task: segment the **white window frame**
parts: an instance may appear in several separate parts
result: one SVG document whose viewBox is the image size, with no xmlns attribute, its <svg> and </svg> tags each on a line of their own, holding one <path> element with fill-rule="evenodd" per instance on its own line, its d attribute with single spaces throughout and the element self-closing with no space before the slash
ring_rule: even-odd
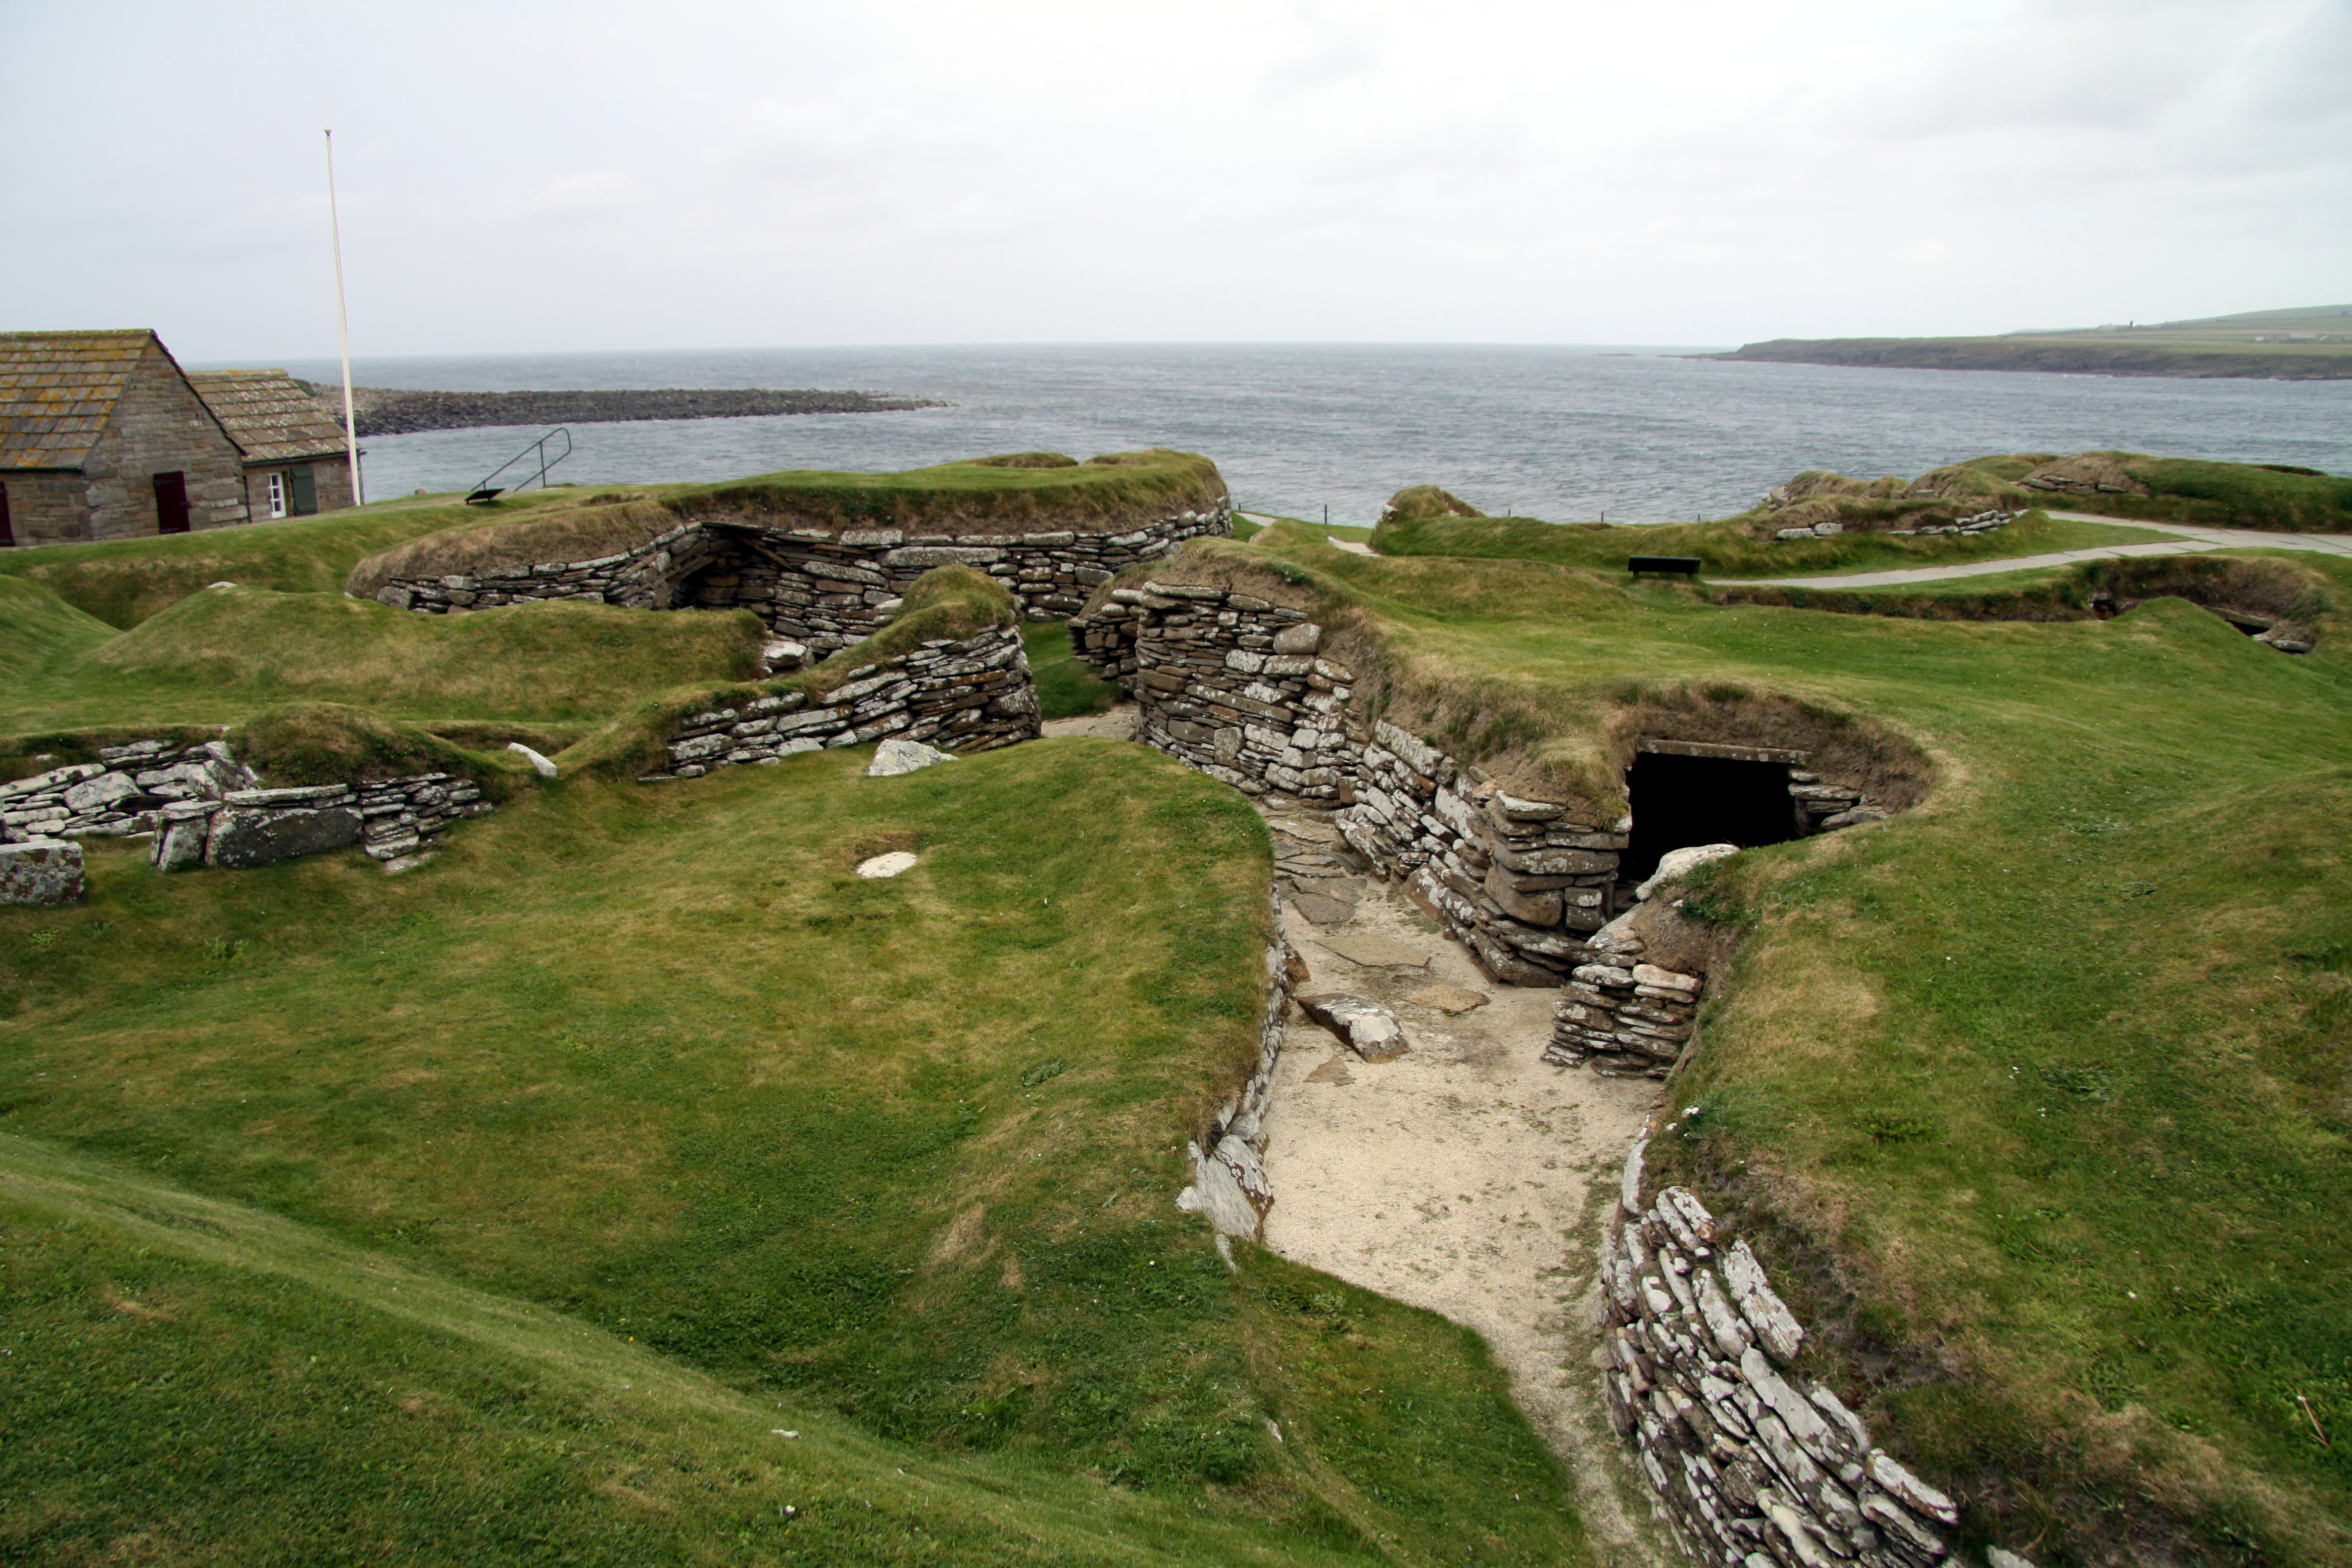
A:
<svg viewBox="0 0 2352 1568">
<path fill-rule="evenodd" d="M 289 515 L 290 498 L 288 472 L 284 470 L 271 470 L 268 476 L 268 516 L 273 520 L 281 519 Z"/>
</svg>

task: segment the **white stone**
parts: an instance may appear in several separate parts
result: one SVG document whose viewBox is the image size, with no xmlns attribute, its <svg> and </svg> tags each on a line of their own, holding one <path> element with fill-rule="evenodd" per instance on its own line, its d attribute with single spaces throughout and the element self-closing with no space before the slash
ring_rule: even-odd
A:
<svg viewBox="0 0 2352 1568">
<path fill-rule="evenodd" d="M 1744 1239 L 1734 1243 L 1722 1258 L 1723 1276 L 1734 1300 L 1767 1351 L 1785 1364 L 1797 1355 L 1804 1331 L 1770 1287 L 1764 1270 Z"/>
<path fill-rule="evenodd" d="M 918 861 L 918 856 L 911 852 L 897 851 L 871 858 L 859 863 L 856 868 L 856 875 L 869 879 L 893 878 L 914 867 Z"/>
<path fill-rule="evenodd" d="M 888 777 L 910 773 L 940 763 L 957 761 L 952 754 L 920 742 L 892 739 L 881 742 L 866 772 L 867 777 Z"/>
<path fill-rule="evenodd" d="M 1678 880 L 1700 866 L 1738 853 L 1740 847 L 1729 843 L 1680 848 L 1669 851 L 1661 858 L 1655 872 L 1637 888 L 1634 896 L 1637 900 L 1648 899 L 1657 888 L 1666 883 Z"/>
<path fill-rule="evenodd" d="M 79 900 L 85 893 L 83 853 L 80 845 L 68 841 L 37 837 L 0 846 L 0 904 L 40 906 L 58 905 Z"/>
<path fill-rule="evenodd" d="M 1874 1449 L 1869 1456 L 1867 1467 L 1871 1479 L 1902 1502 L 1948 1525 L 1958 1524 L 1956 1503 L 1945 1494 L 1923 1482 L 1882 1450 Z"/>
<path fill-rule="evenodd" d="M 558 776 L 558 769 L 552 762 L 533 749 L 519 742 L 509 742 L 506 750 L 519 753 L 530 763 L 540 777 L 552 780 Z"/>
</svg>

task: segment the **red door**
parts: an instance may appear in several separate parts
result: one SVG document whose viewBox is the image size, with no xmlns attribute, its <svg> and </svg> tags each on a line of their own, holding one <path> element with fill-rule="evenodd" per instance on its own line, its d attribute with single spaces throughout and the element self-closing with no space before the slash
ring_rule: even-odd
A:
<svg viewBox="0 0 2352 1568">
<path fill-rule="evenodd" d="M 153 474 L 152 480 L 156 500 L 159 534 L 176 534 L 190 531 L 190 508 L 187 497 L 184 473 L 180 470 Z"/>
</svg>

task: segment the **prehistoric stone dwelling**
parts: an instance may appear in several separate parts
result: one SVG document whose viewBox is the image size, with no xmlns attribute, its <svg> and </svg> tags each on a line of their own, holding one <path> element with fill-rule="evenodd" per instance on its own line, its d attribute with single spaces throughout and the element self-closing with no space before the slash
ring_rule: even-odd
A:
<svg viewBox="0 0 2352 1568">
<path fill-rule="evenodd" d="M 244 497 L 250 521 L 273 520 L 346 508 L 354 500 L 345 433 L 327 407 L 281 368 L 190 373 L 187 380 L 243 451 Z"/>
<path fill-rule="evenodd" d="M 243 451 L 152 330 L 0 333 L 0 545 L 125 538 L 212 529 L 247 522 Z"/>
</svg>

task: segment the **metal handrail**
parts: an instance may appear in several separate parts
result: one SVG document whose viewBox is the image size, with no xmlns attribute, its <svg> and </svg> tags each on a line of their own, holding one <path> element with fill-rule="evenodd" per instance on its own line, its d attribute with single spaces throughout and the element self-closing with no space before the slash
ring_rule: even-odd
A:
<svg viewBox="0 0 2352 1568">
<path fill-rule="evenodd" d="M 535 476 L 543 489 L 547 485 L 546 476 L 549 470 L 571 454 L 573 447 L 566 427 L 559 427 L 526 447 L 515 457 L 487 476 L 465 498 L 467 504 L 484 504 L 508 490 L 527 488 L 532 479 L 528 476 L 513 486 L 492 488 L 491 481 L 509 469 L 538 454 L 539 464 Z M 562 437 L 562 449 L 551 456 L 547 450 L 548 442 Z"/>
</svg>

